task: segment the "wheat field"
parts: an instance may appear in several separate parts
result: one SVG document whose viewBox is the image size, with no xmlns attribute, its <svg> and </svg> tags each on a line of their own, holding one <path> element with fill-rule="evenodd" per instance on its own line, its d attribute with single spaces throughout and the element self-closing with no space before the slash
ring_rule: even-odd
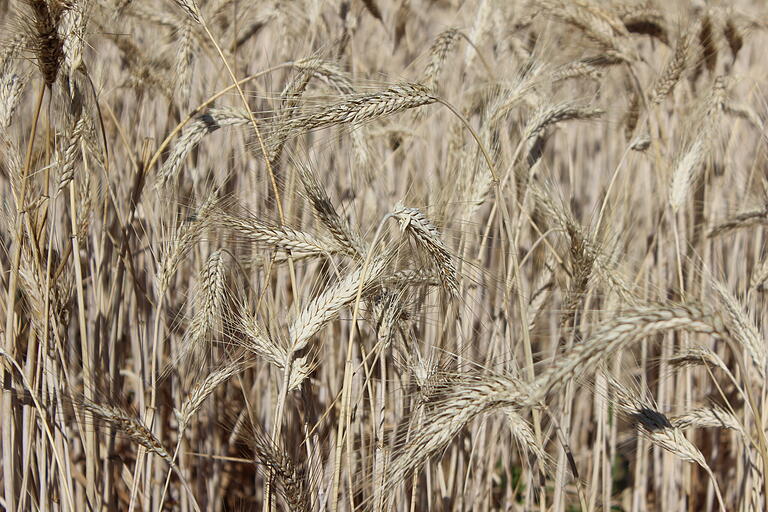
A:
<svg viewBox="0 0 768 512">
<path fill-rule="evenodd" d="M 554 511 L 764 511 L 768 506 L 768 346 L 765 340 L 768 202 L 766 143 L 766 7 L 761 1 L 551 0 L 0 0 L 0 368 L 2 373 L 0 509 L 7 511 Z"/>
</svg>

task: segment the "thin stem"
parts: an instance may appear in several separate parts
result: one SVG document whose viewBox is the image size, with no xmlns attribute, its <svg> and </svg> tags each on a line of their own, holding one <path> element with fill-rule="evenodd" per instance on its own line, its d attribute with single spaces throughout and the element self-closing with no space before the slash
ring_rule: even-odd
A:
<svg viewBox="0 0 768 512">
<path fill-rule="evenodd" d="M 344 443 L 345 427 L 351 422 L 349 405 L 351 393 L 351 383 L 354 372 L 352 368 L 353 364 L 352 357 L 356 331 L 355 327 L 359 314 L 360 304 L 367 271 L 368 271 L 376 245 L 382 233 L 386 223 L 393 215 L 389 213 L 382 217 L 369 248 L 362 268 L 354 305 L 350 333 L 348 340 L 342 390 L 341 416 L 337 428 L 337 432 L 334 456 L 334 467 L 332 491 L 332 501 L 331 512 L 337 512 L 338 508 L 341 467 L 341 462 Z"/>
<path fill-rule="evenodd" d="M 29 172 L 36 133 L 46 87 L 45 84 L 41 84 L 38 95 L 23 168 L 20 177 L 20 192 L 16 198 L 16 217 L 14 226 L 15 244 L 6 298 L 6 317 L 4 347 L 5 353 L 12 357 L 14 353 L 14 323 L 16 294 L 18 283 L 18 275 L 23 244 L 23 233 L 27 179 Z M 14 451 L 7 448 L 3 454 L 3 476 L 6 505 L 8 510 L 15 510 L 15 466 L 13 457 Z M 14 416 L 11 392 L 4 390 L 2 404 L 3 419 L 2 424 L 2 440 L 5 447 L 15 446 L 13 438 Z"/>
</svg>

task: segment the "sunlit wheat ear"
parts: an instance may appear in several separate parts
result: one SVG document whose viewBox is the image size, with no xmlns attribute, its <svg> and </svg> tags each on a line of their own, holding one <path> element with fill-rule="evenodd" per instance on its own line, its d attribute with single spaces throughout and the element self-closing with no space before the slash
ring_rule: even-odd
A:
<svg viewBox="0 0 768 512">
<path fill-rule="evenodd" d="M 686 144 L 681 154 L 677 157 L 673 170 L 669 196 L 669 202 L 673 212 L 677 212 L 684 204 L 689 194 L 690 190 L 700 173 L 705 160 L 711 149 L 718 121 L 723 111 L 726 92 L 726 84 L 724 79 L 721 77 L 716 79 L 710 92 L 699 109 L 695 123 L 695 134 Z"/>
<path fill-rule="evenodd" d="M 511 408 L 507 408 L 505 411 L 506 422 L 512 435 L 518 443 L 519 447 L 535 456 L 541 466 L 547 466 L 549 457 L 542 446 L 540 442 L 536 439 L 534 431 L 521 413 Z"/>
<path fill-rule="evenodd" d="M 460 35 L 458 30 L 454 28 L 450 28 L 438 35 L 431 47 L 429 53 L 429 61 L 424 71 L 424 78 L 423 82 L 426 87 L 431 90 L 436 90 L 439 77 L 448 55 L 455 46 Z"/>
<path fill-rule="evenodd" d="M 763 261 L 756 265 L 752 270 L 752 274 L 750 280 L 750 286 L 749 284 L 751 290 L 764 291 L 764 284 L 768 278 L 768 259 L 763 259 Z"/>
<path fill-rule="evenodd" d="M 627 110 L 624 116 L 624 132 L 626 141 L 630 141 L 635 131 L 640 116 L 641 102 L 640 94 L 633 90 Z"/>
<path fill-rule="evenodd" d="M 594 273 L 627 303 L 632 304 L 638 303 L 638 299 L 631 286 L 617 271 L 615 262 L 604 252 L 604 248 L 594 241 L 591 234 L 577 222 L 572 213 L 561 204 L 554 200 L 550 192 L 537 183 L 533 183 L 530 187 L 530 194 L 536 206 L 547 217 L 549 221 L 553 222 L 567 235 L 572 246 L 579 247 L 583 257 L 594 262 L 592 269 Z"/>
<path fill-rule="evenodd" d="M 768 208 L 764 207 L 762 208 L 745 211 L 726 219 L 717 224 L 709 231 L 708 235 L 710 238 L 720 236 L 734 230 L 756 226 L 768 225 Z"/>
<path fill-rule="evenodd" d="M 240 307 L 238 313 L 238 328 L 244 335 L 244 340 L 240 342 L 243 348 L 259 358 L 267 361 L 271 364 L 282 370 L 285 366 L 288 356 L 287 350 L 271 337 L 259 322 L 255 315 L 251 313 L 247 304 L 243 303 Z"/>
<path fill-rule="evenodd" d="M 654 404 L 643 398 L 641 393 L 637 393 L 627 389 L 614 377 L 608 375 L 608 381 L 614 398 L 612 402 L 621 413 L 638 429 L 639 433 L 645 437 L 654 444 L 673 454 L 682 460 L 699 464 L 702 468 L 709 469 L 706 461 L 701 453 L 685 436 L 681 429 L 675 427 L 665 415 L 657 410 Z"/>
<path fill-rule="evenodd" d="M 12 118 L 23 92 L 26 83 L 29 77 L 29 72 L 25 72 L 17 71 L 18 55 L 27 44 L 28 38 L 16 35 L 11 41 L 6 42 L 7 46 L 0 53 L 0 128 L 6 129 L 10 126 Z"/>
<path fill-rule="evenodd" d="M 411 236 L 419 248 L 426 252 L 432 260 L 444 287 L 451 296 L 457 297 L 459 292 L 458 274 L 453 262 L 452 256 L 441 236 L 439 231 L 419 209 L 397 204 L 391 213 L 398 221 L 403 232 Z"/>
<path fill-rule="evenodd" d="M 471 69 L 473 65 L 474 60 L 477 55 L 477 47 L 481 46 L 488 33 L 492 21 L 494 16 L 495 3 L 490 0 L 480 0 L 476 5 L 472 27 L 466 39 L 471 43 L 465 46 L 464 61 L 464 65 L 465 69 Z"/>
<path fill-rule="evenodd" d="M 225 253 L 221 250 L 216 250 L 208 258 L 199 275 L 199 281 L 193 302 L 194 308 L 194 314 L 190 325 L 186 332 L 179 356 L 181 366 L 187 371 L 191 370 L 197 371 L 206 366 L 210 359 L 211 343 L 223 330 L 227 272 Z"/>
<path fill-rule="evenodd" d="M 289 390 L 297 389 L 312 371 L 315 365 L 310 355 L 304 355 L 297 357 L 288 351 L 284 344 L 269 334 L 250 311 L 247 304 L 242 304 L 239 309 L 238 316 L 238 327 L 244 338 L 235 342 L 252 355 L 271 364 L 283 375 L 286 365 L 290 364 L 290 372 L 288 386 Z"/>
<path fill-rule="evenodd" d="M 383 277 L 384 284 L 398 288 L 409 286 L 413 287 L 424 286 L 440 286 L 441 282 L 439 272 L 427 269 L 419 268 L 417 269 L 403 269 L 392 272 Z"/>
<path fill-rule="evenodd" d="M 428 392 L 423 421 L 419 429 L 411 433 L 411 437 L 397 447 L 387 468 L 384 486 L 387 491 L 393 490 L 411 471 L 418 470 L 428 459 L 442 449 L 470 422 L 482 413 L 504 408 L 511 415 L 522 405 L 528 402 L 529 391 L 526 385 L 511 377 L 498 375 L 463 374 L 436 380 Z"/>
<path fill-rule="evenodd" d="M 70 311 L 74 291 L 71 271 L 64 272 L 55 282 L 48 284 L 44 273 L 40 274 L 38 264 L 30 254 L 22 257 L 19 270 L 19 289 L 24 299 L 24 309 L 28 308 L 32 314 L 30 320 L 33 328 L 41 338 L 51 334 L 44 330 L 54 328 L 60 333 L 66 333 L 71 318 Z M 49 318 L 56 318 L 58 325 L 51 325 L 51 321 L 45 322 Z M 51 257 L 56 258 L 55 252 Z"/>
<path fill-rule="evenodd" d="M 596 43 L 604 50 L 610 52 L 623 60 L 632 60 L 632 53 L 625 40 L 628 33 L 625 26 L 612 10 L 605 9 L 596 3 L 584 0 L 577 2 L 561 0 L 546 0 L 539 3 L 547 15 L 555 18 L 576 28 L 587 38 Z"/>
<path fill-rule="evenodd" d="M 0 75 L 4 76 L 8 73 L 12 72 L 13 69 L 17 67 L 18 62 L 18 57 L 24 49 L 28 47 L 31 35 L 23 32 L 13 34 L 10 38 L 5 38 L 3 47 L 0 51 Z"/>
<path fill-rule="evenodd" d="M 200 14 L 199 9 L 195 0 L 173 0 L 176 5 L 189 17 L 189 19 L 198 24 L 200 23 L 199 13 Z"/>
<path fill-rule="evenodd" d="M 195 50 L 192 34 L 193 26 L 193 21 L 189 19 L 184 19 L 178 28 L 176 33 L 178 44 L 175 63 L 175 82 L 178 93 L 180 106 L 186 109 L 191 94 L 192 78 L 192 73 L 194 68 Z"/>
<path fill-rule="evenodd" d="M 693 409 L 685 413 L 669 418 L 670 422 L 674 427 L 679 429 L 698 428 L 717 428 L 733 430 L 744 436 L 747 436 L 741 424 L 733 414 L 718 406 L 713 406 Z"/>
<path fill-rule="evenodd" d="M 371 309 L 371 315 L 375 319 L 376 325 L 377 340 L 383 351 L 389 347 L 396 335 L 397 327 L 405 315 L 404 304 L 406 297 L 406 292 L 402 290 L 396 293 L 388 292 L 384 292 L 383 296 L 372 302 Z"/>
<path fill-rule="evenodd" d="M 300 255 L 329 255 L 344 250 L 332 240 L 321 238 L 311 234 L 291 228 L 285 225 L 279 226 L 264 222 L 250 213 L 238 214 L 231 213 L 221 209 L 217 209 L 212 216 L 213 226 L 235 238 L 264 247 L 284 251 L 294 251 Z"/>
<path fill-rule="evenodd" d="M 616 14 L 630 33 L 648 35 L 668 44 L 668 33 L 665 20 L 663 14 L 658 10 L 645 3 L 638 4 L 628 4 L 615 6 Z"/>
<path fill-rule="evenodd" d="M 673 55 L 662 70 L 653 87 L 650 96 L 651 103 L 660 104 L 670 93 L 677 84 L 690 64 L 692 57 L 692 49 L 696 26 L 692 25 L 685 29 L 678 38 Z"/>
<path fill-rule="evenodd" d="M 603 79 L 606 66 L 597 64 L 592 62 L 588 59 L 582 59 L 563 65 L 555 69 L 552 73 L 552 81 L 556 83 L 572 79 L 588 78 L 597 81 L 599 81 Z M 621 61 L 616 61 L 617 65 Z"/>
<path fill-rule="evenodd" d="M 191 421 L 204 402 L 215 390 L 218 386 L 238 374 L 243 372 L 248 367 L 247 363 L 240 359 L 236 359 L 225 364 L 215 370 L 209 374 L 202 380 L 196 383 L 189 392 L 180 410 L 176 411 L 176 416 L 179 423 L 179 432 L 184 432 Z"/>
<path fill-rule="evenodd" d="M 305 306 L 289 328 L 290 352 L 295 353 L 304 349 L 312 338 L 323 326 L 336 317 L 343 308 L 353 302 L 361 285 L 364 292 L 368 290 L 377 283 L 386 268 L 387 262 L 385 258 L 380 257 L 371 262 L 367 269 L 362 267 L 350 272 L 338 282 L 328 288 Z"/>
<path fill-rule="evenodd" d="M 293 67 L 320 80 L 326 82 L 340 93 L 347 95 L 354 93 L 354 88 L 350 75 L 333 62 L 327 60 L 316 58 L 306 58 L 294 62 Z"/>
<path fill-rule="evenodd" d="M 358 124 L 407 110 L 435 103 L 437 99 L 425 86 L 418 84 L 399 84 L 392 86 L 385 90 L 368 94 L 353 95 L 340 102 L 299 114 L 282 125 L 278 127 L 278 132 L 270 139 L 271 144 L 283 137 L 296 136 L 316 129 L 345 124 Z"/>
<path fill-rule="evenodd" d="M 211 226 L 211 216 L 218 201 L 217 193 L 211 192 L 206 200 L 197 211 L 194 217 L 181 221 L 173 233 L 171 241 L 163 247 L 160 257 L 160 262 L 157 274 L 157 283 L 160 296 L 169 288 L 171 280 L 183 257 L 192 245 L 198 241 L 203 233 Z"/>
<path fill-rule="evenodd" d="M 81 152 L 81 142 L 85 128 L 84 118 L 80 117 L 64 139 L 64 146 L 59 157 L 60 165 L 60 172 L 57 193 L 60 193 L 71 182 L 74 177 L 77 160 Z"/>
<path fill-rule="evenodd" d="M 150 452 L 157 454 L 173 466 L 173 461 L 171 456 L 160 441 L 146 426 L 143 422 L 132 414 L 120 407 L 112 405 L 103 405 L 83 398 L 75 407 L 85 410 L 91 413 L 97 421 L 107 424 L 132 441 L 140 445 Z"/>
<path fill-rule="evenodd" d="M 728 371 L 728 368 L 720 357 L 709 349 L 702 347 L 690 347 L 674 354 L 666 360 L 671 367 L 676 369 L 680 368 L 705 365 L 706 366 L 716 367 Z"/>
<path fill-rule="evenodd" d="M 158 185 L 163 186 L 168 185 L 179 173 L 186 157 L 203 139 L 206 135 L 226 126 L 242 126 L 250 123 L 250 118 L 248 113 L 242 110 L 227 108 L 216 108 L 199 115 L 185 127 L 180 137 L 173 146 L 168 157 L 159 172 L 158 179 Z"/>
<path fill-rule="evenodd" d="M 311 68 L 301 67 L 297 75 L 292 78 L 285 86 L 280 95 L 280 110 L 274 123 L 277 127 L 267 155 L 268 159 L 275 168 L 278 164 L 286 142 L 290 134 L 285 127 L 287 122 L 295 115 L 299 101 L 305 92 L 310 81 L 313 75 Z"/>
<path fill-rule="evenodd" d="M 69 75 L 68 77 L 71 82 L 76 71 L 84 69 L 83 64 L 83 49 L 85 45 L 85 40 L 87 32 L 87 25 L 90 15 L 90 0 L 80 0 L 70 3 L 71 7 L 64 11 L 61 17 L 61 23 L 59 29 L 59 35 L 62 40 L 63 63 L 64 71 Z"/>
<path fill-rule="evenodd" d="M 47 86 L 50 87 L 55 83 L 64 57 L 63 48 L 63 43 L 59 35 L 58 28 L 65 5 L 57 2 L 46 2 L 46 0 L 28 0 L 28 4 L 31 10 L 31 15 L 29 21 L 30 27 L 33 34 L 32 43 L 38 67 Z"/>
<path fill-rule="evenodd" d="M 578 105 L 568 102 L 555 105 L 542 105 L 526 125 L 523 135 L 524 138 L 530 140 L 540 135 L 543 130 L 549 126 L 562 122 L 572 120 L 586 120 L 598 118 L 604 114 L 604 110 L 586 105 Z"/>
<path fill-rule="evenodd" d="M 287 506 L 286 510 L 300 512 L 312 512 L 312 487 L 305 469 L 282 448 L 274 443 L 260 431 L 250 432 L 250 437 L 244 440 L 253 448 L 257 461 L 265 475 L 271 474 L 276 480 L 280 488 L 280 496 Z"/>
<path fill-rule="evenodd" d="M 704 161 L 706 150 L 706 140 L 699 136 L 688 146 L 677 161 L 672 174 L 672 181 L 670 186 L 669 203 L 674 213 L 681 208 L 685 201 L 695 178 L 699 167 Z"/>
<path fill-rule="evenodd" d="M 331 234 L 337 243 L 341 247 L 349 254 L 358 259 L 363 260 L 365 253 L 365 247 L 359 236 L 353 232 L 347 220 L 339 215 L 314 171 L 305 165 L 298 164 L 298 173 L 308 198 L 311 204 L 316 217 Z"/>
<path fill-rule="evenodd" d="M 606 361 L 615 354 L 630 347 L 635 343 L 650 336 L 668 331 L 681 330 L 709 335 L 719 338 L 728 338 L 727 331 L 721 319 L 709 310 L 693 304 L 681 305 L 662 304 L 627 311 L 598 327 L 593 334 L 561 356 L 536 377 L 534 402 L 543 401 L 547 395 L 560 389 L 568 381 L 577 375 L 582 375 L 594 370 L 599 363 Z"/>
<path fill-rule="evenodd" d="M 170 102 L 174 97 L 174 90 L 173 83 L 167 72 L 171 65 L 167 60 L 148 56 L 127 37 L 115 37 L 114 42 L 121 52 L 124 65 L 130 70 L 130 74 L 126 81 L 126 85 L 142 90 L 150 89 L 164 95 Z"/>
<path fill-rule="evenodd" d="M 680 426 L 674 424 L 663 413 L 659 412 L 651 401 L 644 398 L 642 391 L 638 393 L 628 390 L 613 376 L 607 377 L 614 398 L 613 402 L 619 412 L 626 416 L 644 437 L 654 444 L 674 455 L 684 461 L 696 463 L 706 471 L 712 482 L 721 511 L 725 512 L 724 502 L 715 476 L 699 449 L 687 439 Z M 689 421 L 699 420 L 704 421 L 715 419 L 710 417 L 706 417 L 708 413 L 700 412 L 678 421 L 684 426 Z M 728 413 L 723 413 L 723 420 Z"/>
<path fill-rule="evenodd" d="M 712 280 L 712 284 L 722 309 L 725 313 L 723 317 L 727 328 L 733 339 L 742 346 L 753 362 L 759 374 L 763 377 L 765 376 L 767 359 L 765 342 L 754 322 L 745 311 L 743 307 L 720 281 Z"/>
</svg>

